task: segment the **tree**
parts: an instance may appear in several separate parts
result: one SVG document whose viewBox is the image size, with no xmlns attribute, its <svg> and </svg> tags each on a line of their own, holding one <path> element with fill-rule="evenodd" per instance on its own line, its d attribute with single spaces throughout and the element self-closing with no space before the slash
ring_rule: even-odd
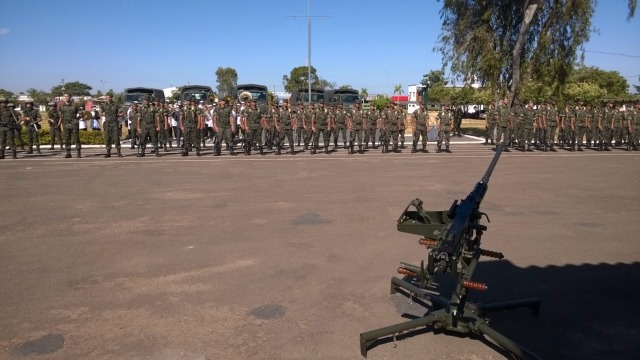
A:
<svg viewBox="0 0 640 360">
<path fill-rule="evenodd" d="M 628 88 L 629 88 L 627 80 L 616 71 L 607 71 L 594 67 L 581 66 L 573 70 L 569 79 L 569 83 L 589 83 L 594 84 L 607 91 L 607 96 L 614 97 L 626 97 L 628 94 Z"/>
<path fill-rule="evenodd" d="M 396 84 L 394 87 L 394 96 L 397 92 L 398 96 L 399 96 L 403 94 L 403 92 L 404 92 L 401 84 Z"/>
<path fill-rule="evenodd" d="M 307 88 L 309 84 L 309 76 L 308 72 L 309 68 L 306 66 L 299 66 L 291 70 L 289 76 L 283 74 L 283 84 L 286 91 L 291 92 L 299 88 Z M 311 72 L 311 87 L 319 87 L 319 79 L 315 67 L 311 66 L 310 70 Z"/>
<path fill-rule="evenodd" d="M 72 96 L 91 96 L 90 90 L 92 90 L 92 87 L 86 84 L 76 81 L 73 82 L 66 83 L 63 85 L 59 85 L 52 87 L 51 92 L 52 96 L 61 96 L 66 93 Z"/>
<path fill-rule="evenodd" d="M 445 86 L 449 83 L 448 82 L 445 78 L 443 70 L 430 70 L 428 74 L 423 75 L 423 79 L 421 83 L 422 85 L 429 86 Z"/>
<path fill-rule="evenodd" d="M 273 92 L 272 91 L 268 91 L 267 94 L 267 100 L 269 104 L 272 104 L 275 100 L 277 103 L 277 98 Z"/>
<path fill-rule="evenodd" d="M 380 110 L 380 109 L 384 109 L 391 101 L 391 100 L 388 96 L 384 95 L 377 95 L 375 99 L 370 102 L 370 106 L 373 106 Z"/>
<path fill-rule="evenodd" d="M 37 104 L 46 104 L 50 98 L 50 94 L 43 92 L 45 91 L 38 90 L 34 88 L 31 88 L 27 90 L 27 92 L 28 96 Z"/>
<path fill-rule="evenodd" d="M 575 101 L 579 98 L 583 100 L 588 104 L 595 105 L 605 97 L 607 96 L 607 91 L 599 87 L 598 85 L 590 83 L 573 83 L 566 86 L 563 90 L 563 95 L 564 99 L 571 101 Z"/>
<path fill-rule="evenodd" d="M 170 101 L 172 101 L 176 102 L 180 100 L 180 91 L 176 89 L 177 90 L 173 90 L 170 97 L 169 98 Z"/>
<path fill-rule="evenodd" d="M 325 79 L 321 78 L 319 78 L 318 85 L 316 86 L 325 90 L 331 90 L 335 89 L 337 85 L 335 82 L 331 82 Z"/>
<path fill-rule="evenodd" d="M 635 92 L 636 94 L 640 94 L 640 86 L 638 85 L 634 85 Z M 639 82 L 640 80 L 640 75 L 639 77 Z"/>
<path fill-rule="evenodd" d="M 521 71 L 524 79 L 537 81 L 553 88 L 555 93 L 559 93 L 561 87 L 565 84 L 578 57 L 578 51 L 589 38 L 592 30 L 591 21 L 595 6 L 595 0 L 503 0 L 488 1 L 468 0 L 443 0 L 443 6 L 440 12 L 442 23 L 442 29 L 436 49 L 441 52 L 445 66 L 450 68 L 451 72 L 456 78 L 463 79 L 471 75 L 477 75 L 481 83 L 487 85 L 492 89 L 506 92 L 511 102 L 516 97 L 521 85 Z M 633 17 L 637 0 L 629 0 L 629 19 Z"/>
<path fill-rule="evenodd" d="M 14 93 L 10 91 L 4 89 L 0 89 L 0 97 L 3 97 L 7 99 L 10 99 L 14 97 Z"/>
<path fill-rule="evenodd" d="M 345 85 L 342 85 L 337 89 L 342 90 L 346 90 L 353 89 L 353 87 L 352 86 L 348 84 L 343 84 Z"/>
<path fill-rule="evenodd" d="M 218 67 L 215 73 L 217 78 L 217 91 L 220 97 L 223 98 L 229 96 L 232 98 L 235 98 L 235 94 L 234 94 L 237 83 L 238 76 L 237 72 L 234 68 L 228 67 L 224 68 L 222 67 Z"/>
<path fill-rule="evenodd" d="M 366 88 L 362 88 L 360 91 L 360 96 L 362 100 L 366 100 L 369 94 L 368 93 L 368 89 Z"/>
</svg>

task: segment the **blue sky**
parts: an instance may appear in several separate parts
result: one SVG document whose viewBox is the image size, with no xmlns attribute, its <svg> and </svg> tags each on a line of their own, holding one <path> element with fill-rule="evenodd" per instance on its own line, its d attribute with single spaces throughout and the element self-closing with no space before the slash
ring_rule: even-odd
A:
<svg viewBox="0 0 640 360">
<path fill-rule="evenodd" d="M 188 84 L 216 85 L 215 69 L 219 66 L 236 68 L 240 83 L 261 83 L 276 91 L 283 91 L 282 77 L 293 68 L 307 64 L 307 0 L 244 0 L 240 1 L 204 0 L 169 1 L 123 0 L 40 0 L 20 1 L 0 0 L 0 87 L 17 93 L 32 88 L 48 91 L 62 82 L 79 81 L 98 89 L 122 91 L 125 87 L 140 86 L 163 88 Z M 339 85 L 348 84 L 358 89 L 367 88 L 370 94 L 392 94 L 395 84 L 407 85 L 418 83 L 429 70 L 441 68 L 441 56 L 433 51 L 440 29 L 439 11 L 441 4 L 434 0 L 381 1 L 377 0 L 311 0 L 311 16 L 327 16 L 312 19 L 312 63 L 320 76 Z M 626 22 L 627 0 L 599 1 L 593 23 L 598 30 L 586 46 L 585 64 L 619 72 L 631 84 L 639 84 L 640 66 L 640 13 L 630 22 Z M 592 51 L 632 55 L 636 57 L 601 54 Z"/>
</svg>

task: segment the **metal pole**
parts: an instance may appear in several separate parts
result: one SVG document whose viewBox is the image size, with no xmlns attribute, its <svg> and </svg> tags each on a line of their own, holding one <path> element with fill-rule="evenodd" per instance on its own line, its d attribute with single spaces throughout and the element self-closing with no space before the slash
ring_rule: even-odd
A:
<svg viewBox="0 0 640 360">
<path fill-rule="evenodd" d="M 310 0 L 308 0 L 308 13 L 307 17 L 308 23 L 308 74 L 308 105 L 310 108 L 311 100 L 311 26 L 310 5 Z"/>
</svg>

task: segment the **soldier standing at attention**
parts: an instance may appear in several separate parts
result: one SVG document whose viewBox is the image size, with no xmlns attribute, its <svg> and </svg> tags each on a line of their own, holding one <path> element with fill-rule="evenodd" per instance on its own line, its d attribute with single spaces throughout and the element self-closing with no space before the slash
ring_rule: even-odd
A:
<svg viewBox="0 0 640 360">
<path fill-rule="evenodd" d="M 453 115 L 449 108 L 449 103 L 444 103 L 444 109 L 438 112 L 436 119 L 438 124 L 438 137 L 437 148 L 436 153 L 442 153 L 441 147 L 444 139 L 445 147 L 445 152 L 450 153 L 450 142 L 449 144 L 451 127 L 453 122 Z"/>
<path fill-rule="evenodd" d="M 613 133 L 615 140 L 615 144 L 614 142 L 615 147 L 622 146 L 623 142 L 623 124 L 625 116 L 624 112 L 622 110 L 622 106 L 618 103 L 615 107 L 614 124 L 614 129 Z"/>
<path fill-rule="evenodd" d="M 164 152 L 168 152 L 167 142 L 169 141 L 169 135 L 167 129 L 171 127 L 168 122 L 168 112 L 163 101 L 157 100 L 156 103 L 156 112 L 158 119 L 158 123 L 159 127 L 158 136 L 159 147 L 162 146 Z"/>
<path fill-rule="evenodd" d="M 266 119 L 265 117 L 264 124 L 265 142 L 268 150 L 272 150 L 276 142 L 276 134 L 275 121 L 276 121 L 275 117 L 277 117 L 279 112 L 278 107 L 278 102 L 274 99 L 270 107 L 267 112 Z"/>
<path fill-rule="evenodd" d="M 519 140 L 519 144 L 521 151 L 525 151 L 525 144 L 526 146 L 526 151 L 531 151 L 531 140 L 534 135 L 534 130 L 533 128 L 536 121 L 537 115 L 536 111 L 533 107 L 533 101 L 530 100 L 527 105 L 525 109 L 521 113 L 522 122 L 521 127 L 521 135 Z"/>
<path fill-rule="evenodd" d="M 404 144 L 405 140 L 405 130 L 406 132 L 405 122 L 406 116 L 402 108 L 399 103 L 396 106 L 396 114 L 398 121 L 398 133 L 400 140 L 400 148 L 403 149 L 405 148 Z"/>
<path fill-rule="evenodd" d="M 350 136 L 349 152 L 352 154 L 354 153 L 354 144 L 357 138 L 358 143 L 359 153 L 363 153 L 363 146 L 362 142 L 363 138 L 364 122 L 364 114 L 360 107 L 360 102 L 356 102 L 353 109 L 348 112 L 347 120 Z"/>
<path fill-rule="evenodd" d="M 201 156 L 200 149 L 200 144 L 197 135 L 197 131 L 201 128 L 199 112 L 195 105 L 193 103 L 193 99 L 190 98 L 186 100 L 186 104 L 182 110 L 179 121 L 180 127 L 183 134 L 182 151 L 182 156 L 188 156 L 189 147 L 196 147 L 196 156 Z"/>
<path fill-rule="evenodd" d="M 17 125 L 17 122 L 12 111 L 7 106 L 7 99 L 3 97 L 0 97 L 0 159 L 5 159 L 5 147 L 8 139 L 9 146 L 12 151 L 12 155 L 13 159 L 17 159 L 17 154 L 16 145 L 14 139 L 14 132 L 13 127 Z"/>
<path fill-rule="evenodd" d="M 463 111 L 461 105 L 457 105 L 454 111 L 454 123 L 453 136 L 456 136 L 461 137 L 461 124 L 463 115 Z"/>
<path fill-rule="evenodd" d="M 256 101 L 252 99 L 246 113 L 247 121 L 248 132 L 247 137 L 248 142 L 247 143 L 248 152 L 247 156 L 251 154 L 251 148 L 257 146 L 259 149 L 260 155 L 264 155 L 264 151 L 262 141 L 262 132 L 265 125 L 264 117 L 266 117 L 266 114 L 263 116 L 260 109 L 256 105 Z"/>
<path fill-rule="evenodd" d="M 391 132 L 392 128 L 397 128 L 397 120 L 395 117 L 395 111 L 393 111 L 393 105 L 389 102 L 384 109 L 381 114 L 381 125 L 380 132 L 381 130 L 382 149 L 382 153 L 389 153 L 389 144 L 391 140 Z"/>
<path fill-rule="evenodd" d="M 615 110 L 611 101 L 608 101 L 607 106 L 605 109 L 604 114 L 602 114 L 601 129 L 604 145 L 604 151 L 611 151 L 610 147 L 612 140 L 612 130 L 614 126 L 615 114 Z"/>
<path fill-rule="evenodd" d="M 318 103 L 318 108 L 311 116 L 311 125 L 313 133 L 313 143 L 312 147 L 311 154 L 316 154 L 316 151 L 319 147 L 319 137 L 321 133 L 323 138 L 325 154 L 329 154 L 330 131 L 331 125 L 329 121 L 329 113 L 324 109 L 324 105 L 323 101 Z"/>
<path fill-rule="evenodd" d="M 334 141 L 334 148 L 337 149 L 338 137 L 340 135 L 342 136 L 343 144 L 343 148 L 347 150 L 347 130 L 348 116 L 350 116 L 350 112 L 345 111 L 341 102 L 338 106 L 338 110 L 335 112 Z"/>
<path fill-rule="evenodd" d="M 307 150 L 309 144 L 313 149 L 312 137 L 313 139 L 314 132 L 312 126 L 312 117 L 314 116 L 315 110 L 315 105 L 314 103 L 310 103 L 309 108 L 305 111 L 304 120 L 306 125 L 305 130 L 306 135 L 305 136 L 305 146 L 304 150 Z"/>
<path fill-rule="evenodd" d="M 485 126 L 486 132 L 485 137 L 485 141 L 484 145 L 488 145 L 490 140 L 490 144 L 493 145 L 495 144 L 494 139 L 494 134 L 496 126 L 497 113 L 493 102 L 489 106 L 489 108 L 486 113 L 486 119 Z"/>
<path fill-rule="evenodd" d="M 297 102 L 297 110 L 295 111 L 296 115 L 296 123 L 295 130 L 294 132 L 296 136 L 297 144 L 299 147 L 301 144 L 301 140 L 303 139 L 304 135 L 304 131 L 305 127 L 303 126 L 304 120 L 303 122 L 304 116 L 304 106 L 301 102 Z"/>
<path fill-rule="evenodd" d="M 628 118 L 628 122 L 627 127 L 628 127 L 629 135 L 630 148 L 634 151 L 638 151 L 640 147 L 640 102 L 636 102 L 635 109 L 630 111 Z"/>
<path fill-rule="evenodd" d="M 556 106 L 555 100 L 550 100 L 547 109 L 545 120 L 546 129 L 545 134 L 545 152 L 548 146 L 551 151 L 556 151 L 554 147 L 555 142 L 556 130 L 558 126 L 559 121 L 558 116 L 558 112 Z"/>
<path fill-rule="evenodd" d="M 502 141 L 509 143 L 511 135 L 511 130 L 513 126 L 512 118 L 508 106 L 508 99 L 506 96 L 499 105 L 496 111 L 497 123 L 498 123 L 496 145 Z M 509 148 L 505 146 L 504 150 L 509 153 Z"/>
<path fill-rule="evenodd" d="M 66 153 L 65 158 L 71 158 L 71 136 L 75 138 L 77 154 L 77 158 L 81 158 L 81 146 L 79 136 L 79 121 L 77 117 L 78 108 L 73 104 L 68 94 L 64 94 L 62 98 L 62 103 L 60 107 L 60 111 L 62 122 L 64 126 L 63 129 Z"/>
<path fill-rule="evenodd" d="M 413 134 L 413 141 L 411 153 L 415 153 L 417 151 L 417 147 L 420 137 L 422 137 L 422 152 L 428 152 L 426 148 L 428 137 L 427 138 L 428 118 L 428 113 L 425 108 L 425 106 L 422 102 L 418 110 L 414 111 L 413 115 L 415 126 L 415 130 Z"/>
<path fill-rule="evenodd" d="M 575 110 L 573 114 L 574 118 L 575 139 L 573 144 L 577 143 L 578 151 L 582 151 L 583 141 L 585 135 L 587 131 L 587 116 L 588 110 L 584 104 L 583 99 L 578 99 L 578 105 Z M 575 145 L 572 145 L 572 148 L 575 148 Z"/>
<path fill-rule="evenodd" d="M 376 142 L 376 132 L 378 128 L 378 121 L 379 115 L 376 107 L 372 104 L 370 104 L 369 108 L 364 115 L 366 122 L 364 140 L 365 149 L 368 149 L 369 140 L 371 140 L 372 146 L 373 149 L 377 149 Z"/>
<path fill-rule="evenodd" d="M 156 156 L 160 156 L 158 149 L 157 131 L 159 131 L 159 126 L 155 108 L 150 102 L 150 98 L 146 96 L 143 100 L 143 104 L 140 109 L 140 113 L 137 124 L 137 129 L 140 134 L 139 157 L 144 157 L 146 147 L 147 139 L 150 139 L 152 145 Z"/>
<path fill-rule="evenodd" d="M 49 124 L 50 128 L 50 135 L 51 143 L 50 150 L 54 150 L 55 144 L 55 139 L 58 137 L 61 151 L 63 149 L 63 145 L 61 128 L 61 123 L 60 112 L 58 111 L 58 107 L 56 102 L 50 102 L 49 104 L 50 108 L 47 114 Z"/>
<path fill-rule="evenodd" d="M 233 144 L 232 133 L 235 132 L 235 122 L 232 113 L 232 109 L 230 105 L 226 103 L 226 99 L 219 99 L 218 108 L 214 110 L 213 117 L 213 128 L 217 135 L 215 139 L 215 143 L 213 149 L 213 155 L 217 156 L 221 155 L 221 144 L 223 140 L 227 151 L 229 151 L 230 155 L 235 155 Z"/>
<path fill-rule="evenodd" d="M 289 107 L 289 102 L 287 99 L 283 99 L 282 107 L 279 112 L 275 118 L 276 140 L 276 154 L 280 155 L 282 150 L 284 146 L 285 135 L 290 147 L 290 152 L 292 156 L 294 153 L 294 146 L 293 129 L 295 128 L 295 124 L 292 122 L 295 115 Z"/>
<path fill-rule="evenodd" d="M 111 157 L 111 149 L 113 144 L 115 144 L 118 157 L 122 157 L 121 150 L 121 146 L 119 132 L 119 125 L 118 118 L 124 114 L 124 111 L 113 100 L 112 93 L 106 93 L 106 102 L 100 105 L 100 113 L 105 119 L 103 127 L 104 127 L 104 138 L 106 149 L 105 159 Z"/>
<path fill-rule="evenodd" d="M 335 118 L 336 116 L 335 105 L 329 105 L 326 110 L 328 115 L 328 128 L 330 133 L 330 137 L 333 136 L 335 142 L 334 151 L 337 151 L 337 135 L 335 125 Z M 331 144 L 331 141 L 328 142 Z"/>
<path fill-rule="evenodd" d="M 23 121 L 27 129 L 26 131 L 28 144 L 29 150 L 28 148 L 27 154 L 32 154 L 34 145 L 35 143 L 37 153 L 42 154 L 40 150 L 40 146 L 38 130 L 39 124 L 42 119 L 40 113 L 38 109 L 34 108 L 34 104 L 33 101 L 26 101 L 25 104 L 26 108 L 23 112 Z"/>
</svg>

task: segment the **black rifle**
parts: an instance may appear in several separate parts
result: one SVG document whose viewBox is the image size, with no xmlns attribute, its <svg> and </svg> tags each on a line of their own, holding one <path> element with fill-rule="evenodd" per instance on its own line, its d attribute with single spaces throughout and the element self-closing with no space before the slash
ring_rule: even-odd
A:
<svg viewBox="0 0 640 360">
<path fill-rule="evenodd" d="M 398 231 L 424 236 L 418 242 L 430 249 L 426 268 L 423 261 L 420 266 L 402 263 L 398 270 L 399 274 L 405 275 L 404 279 L 393 277 L 391 281 L 391 293 L 395 294 L 400 288 L 432 303 L 432 311 L 417 319 L 366 332 L 360 334 L 360 346 L 362 356 L 366 357 L 368 349 L 377 339 L 421 327 L 431 326 L 458 333 L 484 334 L 517 357 L 527 359 L 538 359 L 535 355 L 490 327 L 485 316 L 489 312 L 528 306 L 535 317 L 539 314 L 540 300 L 536 298 L 489 304 L 467 303 L 468 289 L 483 291 L 488 288 L 485 284 L 472 281 L 472 276 L 481 255 L 502 259 L 504 254 L 486 250 L 480 248 L 481 238 L 487 227 L 479 223 L 484 213 L 480 212 L 480 205 L 488 189 L 489 179 L 506 144 L 504 140 L 496 149 L 496 153 L 485 174 L 465 199 L 460 202 L 455 200 L 448 211 L 423 211 L 421 199 L 415 199 L 409 204 L 398 220 Z M 457 284 L 450 299 L 441 296 L 432 290 L 435 286 L 434 279 L 437 274 L 450 274 L 456 278 Z M 408 210 L 411 206 L 415 207 L 415 211 Z"/>
</svg>

